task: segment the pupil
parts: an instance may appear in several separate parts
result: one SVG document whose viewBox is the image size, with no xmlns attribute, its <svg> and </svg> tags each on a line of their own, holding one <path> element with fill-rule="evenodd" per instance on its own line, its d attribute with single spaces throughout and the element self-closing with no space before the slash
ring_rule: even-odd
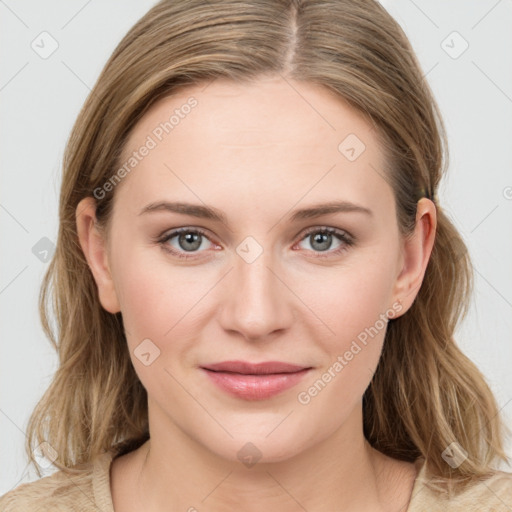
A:
<svg viewBox="0 0 512 512">
<path fill-rule="evenodd" d="M 328 233 L 317 233 L 313 235 L 313 238 L 312 247 L 320 251 L 324 251 L 330 248 L 332 240 L 332 235 Z M 318 243 L 316 247 L 314 246 Z"/>
<path fill-rule="evenodd" d="M 196 233 L 187 233 L 185 234 L 181 234 L 179 238 L 179 243 L 181 248 L 185 250 L 194 250 L 199 248 L 201 244 L 200 235 Z M 185 244 L 185 246 L 182 245 Z"/>
</svg>

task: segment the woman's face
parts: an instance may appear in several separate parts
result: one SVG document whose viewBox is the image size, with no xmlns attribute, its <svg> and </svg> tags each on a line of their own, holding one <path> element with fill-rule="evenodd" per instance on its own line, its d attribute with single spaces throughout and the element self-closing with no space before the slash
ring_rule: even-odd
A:
<svg viewBox="0 0 512 512">
<path fill-rule="evenodd" d="M 388 318 L 401 316 L 415 297 L 410 288 L 422 279 L 421 242 L 409 250 L 399 235 L 392 189 L 382 177 L 384 162 L 374 129 L 355 111 L 320 86 L 269 78 L 248 86 L 220 80 L 186 89 L 153 105 L 132 131 L 122 158 L 121 182 L 115 186 L 114 211 L 108 239 L 108 264 L 102 277 L 98 266 L 94 270 L 104 308 L 122 312 L 132 363 L 149 396 L 151 438 L 178 430 L 214 453 L 231 460 L 253 454 L 263 462 L 287 459 L 343 430 L 345 436 L 360 435 L 361 401 L 379 360 Z M 208 371 L 204 367 L 228 361 L 263 362 L 278 361 L 309 369 L 296 374 L 252 377 Z"/>
</svg>

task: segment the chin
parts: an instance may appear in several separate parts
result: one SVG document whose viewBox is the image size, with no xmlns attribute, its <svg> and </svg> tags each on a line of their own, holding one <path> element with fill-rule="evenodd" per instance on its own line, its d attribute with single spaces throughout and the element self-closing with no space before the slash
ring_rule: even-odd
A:
<svg viewBox="0 0 512 512">
<path fill-rule="evenodd" d="M 289 435 L 285 437 L 276 435 L 272 440 L 267 435 L 268 433 L 260 435 L 253 435 L 246 433 L 242 436 L 235 436 L 235 439 L 230 440 L 229 444 L 221 447 L 218 445 L 207 447 L 219 456 L 229 461 L 238 462 L 250 468 L 256 465 L 277 463 L 289 460 L 298 455 L 305 449 L 305 441 L 300 442 L 296 439 L 291 439 Z"/>
</svg>

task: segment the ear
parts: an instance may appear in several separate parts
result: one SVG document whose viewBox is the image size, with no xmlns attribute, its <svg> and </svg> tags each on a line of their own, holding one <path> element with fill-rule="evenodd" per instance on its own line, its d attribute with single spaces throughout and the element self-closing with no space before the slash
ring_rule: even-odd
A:
<svg viewBox="0 0 512 512">
<path fill-rule="evenodd" d="M 93 197 L 85 197 L 78 205 L 76 211 L 77 232 L 81 247 L 97 285 L 100 302 L 104 309 L 111 313 L 116 313 L 120 311 L 119 301 L 115 290 L 108 259 L 108 254 L 106 241 L 98 229 L 95 216 L 96 204 Z"/>
<path fill-rule="evenodd" d="M 434 203 L 427 198 L 421 198 L 417 204 L 416 223 L 414 232 L 411 237 L 405 238 L 403 242 L 401 258 L 401 267 L 395 284 L 394 295 L 396 301 L 400 301 L 403 307 L 401 314 L 404 314 L 412 305 L 418 293 L 421 286 L 434 244 L 437 224 L 436 208 Z"/>
</svg>

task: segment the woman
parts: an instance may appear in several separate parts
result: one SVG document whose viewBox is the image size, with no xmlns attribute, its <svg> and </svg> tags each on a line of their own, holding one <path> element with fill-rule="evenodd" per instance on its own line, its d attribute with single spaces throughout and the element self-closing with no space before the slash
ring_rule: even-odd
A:
<svg viewBox="0 0 512 512">
<path fill-rule="evenodd" d="M 43 284 L 41 303 L 43 325 L 58 350 L 61 366 L 30 420 L 27 450 L 32 461 L 35 446 L 44 452 L 61 471 L 17 488 L 0 499 L 2 510 L 94 510 L 125 512 L 140 510 L 274 510 L 343 511 L 506 510 L 512 508 L 512 474 L 495 470 L 496 461 L 507 459 L 503 449 L 503 426 L 494 397 L 478 369 L 459 351 L 452 334 L 467 308 L 471 284 L 471 266 L 465 245 L 439 204 L 436 191 L 446 165 L 444 131 L 438 109 L 400 25 L 375 1 L 165 0 L 156 5 L 125 36 L 106 65 L 76 122 L 65 156 L 57 250 Z M 56 335 L 50 330 L 47 307 L 51 285 L 58 327 Z"/>
</svg>

